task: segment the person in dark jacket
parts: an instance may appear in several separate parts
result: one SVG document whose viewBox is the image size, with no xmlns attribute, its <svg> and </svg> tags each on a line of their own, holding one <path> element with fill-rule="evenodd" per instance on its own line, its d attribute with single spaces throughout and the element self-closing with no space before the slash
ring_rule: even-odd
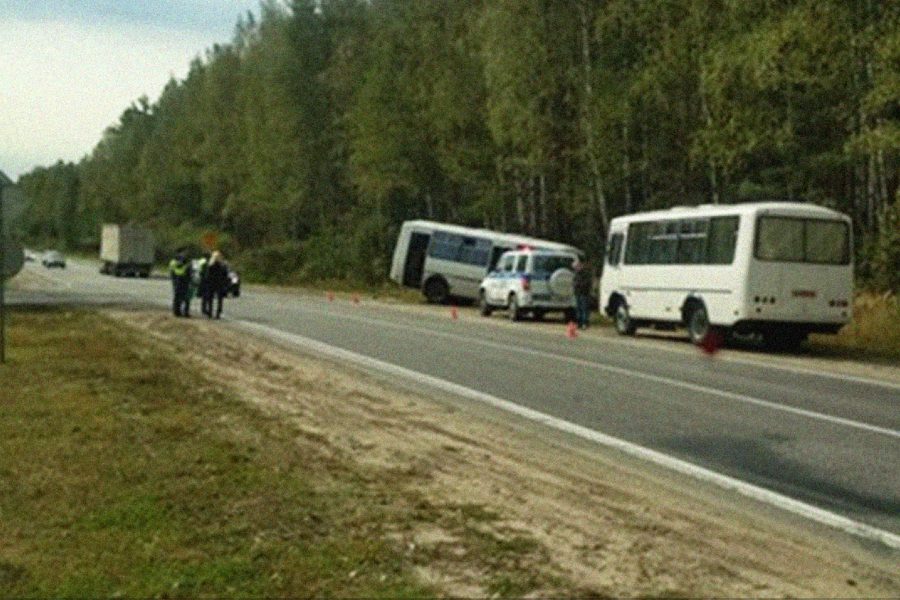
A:
<svg viewBox="0 0 900 600">
<path fill-rule="evenodd" d="M 196 266 L 198 271 L 195 278 L 197 281 L 197 292 L 201 299 L 201 312 L 208 317 L 212 317 L 213 301 L 214 294 L 209 285 L 208 270 L 211 257 L 210 253 L 206 253 L 197 261 Z"/>
<path fill-rule="evenodd" d="M 593 277 L 588 267 L 577 258 L 573 263 L 574 276 L 573 283 L 573 287 L 576 303 L 576 321 L 579 329 L 585 329 L 589 326 L 591 294 L 593 285 Z"/>
<path fill-rule="evenodd" d="M 207 285 L 206 290 L 210 295 L 209 307 L 210 311 L 207 315 L 211 319 L 214 315 L 216 319 L 220 319 L 223 308 L 223 300 L 228 291 L 229 283 L 229 269 L 221 252 L 215 250 L 211 256 L 207 270 Z M 215 315 L 212 314 L 212 299 L 213 295 L 217 300 Z"/>
<path fill-rule="evenodd" d="M 179 251 L 169 264 L 169 270 L 170 276 L 173 286 L 173 312 L 176 317 L 190 317 L 191 273 L 191 268 L 190 263 L 183 251 Z"/>
</svg>

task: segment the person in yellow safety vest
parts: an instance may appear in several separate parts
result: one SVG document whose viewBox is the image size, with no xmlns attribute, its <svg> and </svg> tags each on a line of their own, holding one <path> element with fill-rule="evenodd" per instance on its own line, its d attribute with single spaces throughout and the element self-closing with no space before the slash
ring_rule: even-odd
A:
<svg viewBox="0 0 900 600">
<path fill-rule="evenodd" d="M 176 317 L 190 317 L 191 283 L 191 266 L 183 251 L 179 251 L 177 255 L 169 262 L 169 271 L 173 286 L 173 312 Z"/>
</svg>

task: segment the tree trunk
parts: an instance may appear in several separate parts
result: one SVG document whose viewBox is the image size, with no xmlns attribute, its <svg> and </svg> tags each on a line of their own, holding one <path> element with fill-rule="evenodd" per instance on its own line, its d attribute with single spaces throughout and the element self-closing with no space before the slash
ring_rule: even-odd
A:
<svg viewBox="0 0 900 600">
<path fill-rule="evenodd" d="M 590 109 L 593 105 L 594 93 L 592 85 L 592 60 L 590 48 L 590 25 L 588 17 L 587 3 L 591 0 L 581 0 L 578 4 L 581 30 L 584 79 L 583 86 L 584 100 L 582 104 L 582 123 L 586 137 L 588 161 L 590 166 L 592 181 L 592 203 L 595 214 L 600 218 L 601 236 L 605 237 L 608 227 L 608 219 L 607 203 L 602 182 L 596 153 L 594 128 L 591 120 Z"/>
<path fill-rule="evenodd" d="M 623 179 L 625 187 L 625 203 L 624 210 L 625 214 L 631 214 L 633 201 L 632 197 L 631 182 L 630 183 L 631 175 L 630 152 L 628 117 L 623 118 L 622 127 L 623 149 Z"/>
</svg>

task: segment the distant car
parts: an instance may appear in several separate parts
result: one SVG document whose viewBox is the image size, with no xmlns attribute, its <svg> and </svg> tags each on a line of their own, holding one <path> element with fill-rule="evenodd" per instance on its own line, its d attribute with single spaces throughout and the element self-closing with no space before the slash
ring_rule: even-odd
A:
<svg viewBox="0 0 900 600">
<path fill-rule="evenodd" d="M 228 277 L 229 279 L 228 295 L 235 297 L 239 297 L 241 292 L 240 287 L 241 283 L 239 274 L 235 271 L 231 269 L 229 269 Z"/>
<path fill-rule="evenodd" d="M 42 263 L 44 267 L 49 268 L 57 267 L 62 268 L 66 268 L 66 261 L 62 253 L 55 251 L 47 251 L 42 258 Z"/>
<path fill-rule="evenodd" d="M 574 318 L 575 300 L 573 290 L 574 273 L 571 268 L 577 256 L 574 252 L 526 249 L 506 252 L 500 258 L 495 269 L 488 274 L 481 283 L 479 295 L 480 311 L 483 316 L 488 316 L 496 309 L 507 309 L 510 320 L 517 321 L 528 312 L 538 321 L 548 312 L 555 311 L 562 312 L 568 321 Z"/>
</svg>

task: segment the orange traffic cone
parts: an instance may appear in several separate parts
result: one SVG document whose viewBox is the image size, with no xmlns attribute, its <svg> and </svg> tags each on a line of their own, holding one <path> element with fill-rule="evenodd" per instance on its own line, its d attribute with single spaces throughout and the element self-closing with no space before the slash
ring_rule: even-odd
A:
<svg viewBox="0 0 900 600">
<path fill-rule="evenodd" d="M 578 336 L 576 323 L 573 321 L 568 321 L 566 335 L 570 339 L 574 339 Z"/>
</svg>

